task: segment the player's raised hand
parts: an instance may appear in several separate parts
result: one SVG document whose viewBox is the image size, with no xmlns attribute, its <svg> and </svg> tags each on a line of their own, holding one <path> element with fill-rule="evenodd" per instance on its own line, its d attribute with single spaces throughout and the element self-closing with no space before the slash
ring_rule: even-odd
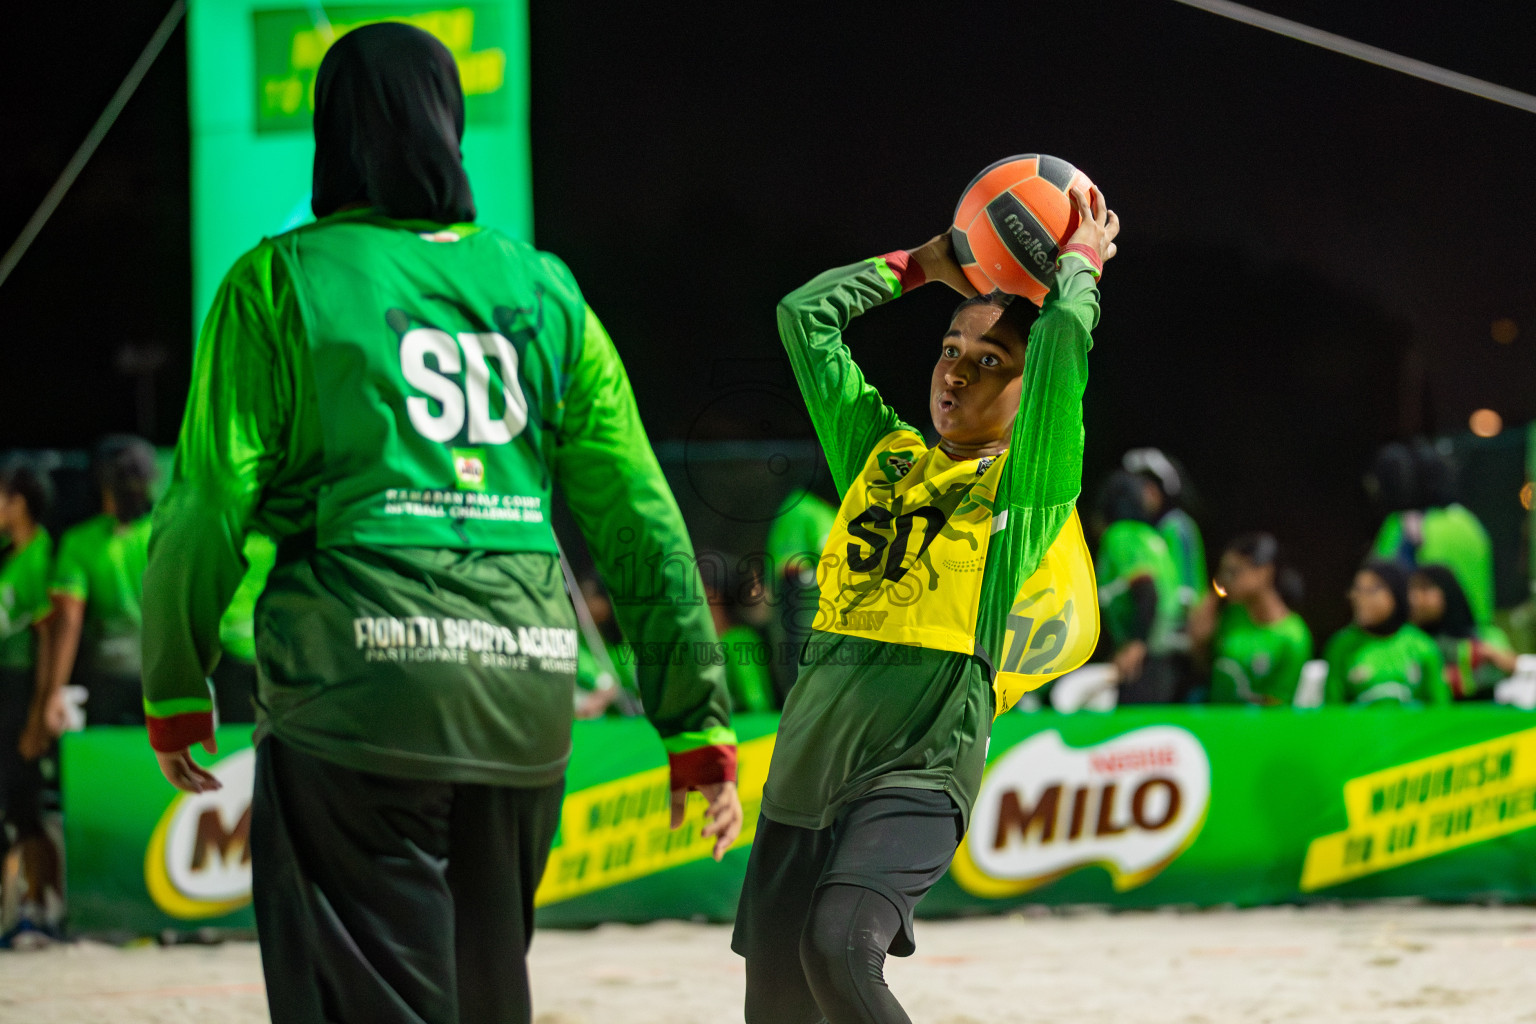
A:
<svg viewBox="0 0 1536 1024">
<path fill-rule="evenodd" d="M 1075 188 L 1068 192 L 1070 202 L 1079 219 L 1078 227 L 1064 244 L 1083 244 L 1094 250 L 1102 262 L 1111 258 L 1118 252 L 1114 240 L 1120 229 L 1119 217 L 1112 211 L 1108 209 L 1101 192 L 1095 188 L 1085 194 L 1081 189 Z"/>
<path fill-rule="evenodd" d="M 927 280 L 943 282 L 966 298 L 976 296 L 977 291 L 965 275 L 954 255 L 950 232 L 947 230 L 915 249 L 908 250 L 910 256 L 922 269 Z"/>
<path fill-rule="evenodd" d="M 707 822 L 701 833 L 704 838 L 713 837 L 715 841 L 712 853 L 714 860 L 720 861 L 736 840 L 742 829 L 744 817 L 735 781 L 692 786 L 709 801 L 705 814 Z M 671 829 L 677 829 L 683 822 L 688 788 L 671 790 Z"/>
</svg>

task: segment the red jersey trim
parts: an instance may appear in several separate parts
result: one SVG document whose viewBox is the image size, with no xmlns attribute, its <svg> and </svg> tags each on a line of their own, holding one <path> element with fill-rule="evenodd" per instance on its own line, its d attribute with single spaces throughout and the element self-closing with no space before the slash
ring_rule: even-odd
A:
<svg viewBox="0 0 1536 1024">
<path fill-rule="evenodd" d="M 735 746 L 713 745 L 668 755 L 672 789 L 684 789 L 703 785 L 737 781 L 737 750 Z"/>
<path fill-rule="evenodd" d="M 172 753 L 186 749 L 212 736 L 214 732 L 213 715 L 211 711 L 178 714 L 162 718 L 150 716 L 146 719 L 151 747 L 159 752 Z"/>
</svg>

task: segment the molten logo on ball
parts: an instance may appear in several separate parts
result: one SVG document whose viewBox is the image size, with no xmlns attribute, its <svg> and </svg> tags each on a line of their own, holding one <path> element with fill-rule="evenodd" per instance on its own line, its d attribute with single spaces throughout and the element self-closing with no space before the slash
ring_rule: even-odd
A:
<svg viewBox="0 0 1536 1024">
<path fill-rule="evenodd" d="M 957 853 L 952 872 L 961 886 L 975 895 L 999 898 L 1028 892 L 1082 867 L 1100 865 L 1107 869 L 1117 892 L 1148 883 L 1192 843 L 1202 827 L 1209 804 L 1210 766 L 1204 749 L 1190 732 L 1173 726 L 1151 726 L 1081 750 L 1068 747 L 1056 730 L 1040 733 L 1015 747 L 989 767 L 979 794 L 968 836 Z"/>
</svg>

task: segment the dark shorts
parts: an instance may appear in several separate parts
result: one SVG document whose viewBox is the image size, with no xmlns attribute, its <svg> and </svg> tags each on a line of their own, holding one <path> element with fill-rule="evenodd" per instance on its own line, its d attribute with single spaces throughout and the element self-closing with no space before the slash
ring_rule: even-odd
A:
<svg viewBox="0 0 1536 1024">
<path fill-rule="evenodd" d="M 891 941 L 890 954 L 909 957 L 915 950 L 912 917 L 914 908 L 948 868 L 963 833 L 960 810 L 946 792 L 893 787 L 877 791 L 846 806 L 828 829 L 811 830 L 761 818 L 751 851 L 732 941 L 732 949 L 748 959 L 758 956 L 798 958 L 801 938 L 816 891 L 825 885 L 842 884 L 866 888 L 888 899 L 902 915 L 902 931 Z"/>
</svg>

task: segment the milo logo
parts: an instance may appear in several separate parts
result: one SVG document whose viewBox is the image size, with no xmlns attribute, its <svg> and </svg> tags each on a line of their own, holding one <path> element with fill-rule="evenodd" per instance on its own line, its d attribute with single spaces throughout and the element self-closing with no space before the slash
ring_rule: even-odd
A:
<svg viewBox="0 0 1536 1024">
<path fill-rule="evenodd" d="M 209 768 L 224 786 L 220 790 L 198 794 L 182 793 L 173 799 L 162 815 L 149 842 L 144 866 L 146 887 L 157 906 L 168 915 L 185 920 L 218 917 L 240 909 L 251 900 L 251 802 L 254 783 L 255 749 L 245 749 L 224 758 Z"/>
<path fill-rule="evenodd" d="M 1117 892 L 1146 884 L 1192 844 L 1204 822 L 1210 798 L 1210 761 L 1196 737 L 1182 728 L 1161 725 L 1135 730 L 1100 744 L 1080 749 L 1069 747 L 1054 729 L 1029 738 L 989 766 L 976 802 L 969 833 L 957 854 L 952 870 L 958 883 L 972 894 L 996 898 L 1022 894 L 1090 864 L 1106 867 Z"/>
<path fill-rule="evenodd" d="M 455 448 L 452 452 L 455 477 L 458 488 L 462 490 L 485 491 L 485 464 L 483 450 L 477 448 L 467 449 Z"/>
</svg>

